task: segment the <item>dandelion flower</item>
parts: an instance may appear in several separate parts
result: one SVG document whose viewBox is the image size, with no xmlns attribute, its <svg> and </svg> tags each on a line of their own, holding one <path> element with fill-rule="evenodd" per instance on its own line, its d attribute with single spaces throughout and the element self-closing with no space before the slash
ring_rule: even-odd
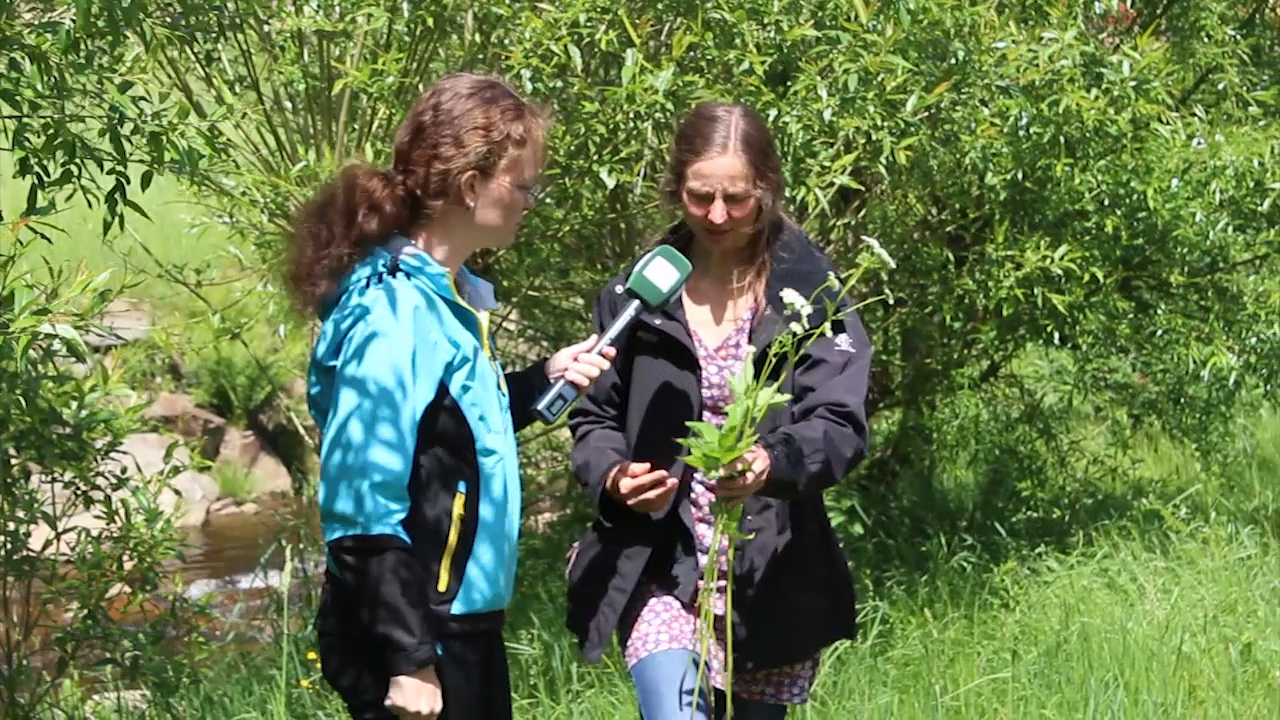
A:
<svg viewBox="0 0 1280 720">
<path fill-rule="evenodd" d="M 314 661 L 318 659 L 317 653 L 313 651 L 308 651 L 305 656 L 308 661 Z"/>
</svg>

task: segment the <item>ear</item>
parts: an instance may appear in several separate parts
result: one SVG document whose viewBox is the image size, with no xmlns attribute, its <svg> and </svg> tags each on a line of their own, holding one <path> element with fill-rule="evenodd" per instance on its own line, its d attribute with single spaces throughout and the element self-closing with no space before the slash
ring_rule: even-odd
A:
<svg viewBox="0 0 1280 720">
<path fill-rule="evenodd" d="M 463 205 L 469 209 L 473 208 L 477 200 L 478 194 L 479 174 L 474 170 L 468 170 L 459 177 L 459 195 Z"/>
</svg>

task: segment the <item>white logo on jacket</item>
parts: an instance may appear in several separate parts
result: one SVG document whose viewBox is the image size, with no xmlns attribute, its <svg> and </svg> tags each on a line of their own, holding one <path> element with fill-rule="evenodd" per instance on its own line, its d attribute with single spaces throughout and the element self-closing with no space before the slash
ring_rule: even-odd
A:
<svg viewBox="0 0 1280 720">
<path fill-rule="evenodd" d="M 840 332 L 834 336 L 835 349 L 851 353 L 856 352 L 853 342 L 846 332 Z"/>
</svg>

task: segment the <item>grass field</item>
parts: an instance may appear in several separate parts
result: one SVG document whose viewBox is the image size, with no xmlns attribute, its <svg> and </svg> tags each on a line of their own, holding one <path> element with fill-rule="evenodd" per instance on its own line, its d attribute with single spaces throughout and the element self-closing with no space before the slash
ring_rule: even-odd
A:
<svg viewBox="0 0 1280 720">
<path fill-rule="evenodd" d="M 111 269 L 117 272 L 121 281 L 141 282 L 129 294 L 151 300 L 161 311 L 180 309 L 192 301 L 183 289 L 157 277 L 163 269 L 207 267 L 224 273 L 236 263 L 237 244 L 222 228 L 208 222 L 209 213 L 171 177 L 162 176 L 155 179 L 144 200 L 150 220 L 131 214 L 124 231 L 113 230 L 104 239 L 101 228 L 101 211 L 78 201 L 43 219 L 50 227 L 43 230 L 53 238 L 53 243 L 37 242 L 25 258 L 32 269 L 42 269 L 44 262 L 71 268 L 82 264 L 87 271 L 94 272 Z M 26 191 L 24 186 L 11 178 L 12 160 L 8 153 L 0 152 L 0 210 L 7 219 L 17 218 L 24 205 Z"/>
<path fill-rule="evenodd" d="M 1266 518 L 1276 517 L 1280 470 L 1280 424 L 1274 415 L 1259 420 L 1248 454 L 1231 472 L 1235 489 L 1202 517 L 1184 515 L 1158 533 L 1118 523 L 1098 539 L 1061 553 L 1025 549 L 1018 558 L 993 566 L 972 565 L 941 550 L 955 539 L 936 538 L 938 563 L 910 583 L 890 584 L 863 598 L 863 631 L 858 642 L 834 647 L 826 656 L 812 703 L 790 713 L 798 718 L 1272 718 L 1280 705 L 1280 546 Z M 595 668 L 580 661 L 562 625 L 562 586 L 557 572 L 572 526 L 556 531 L 526 538 L 518 591 L 520 601 L 508 634 L 518 718 L 583 719 L 638 718 L 632 693 L 616 652 Z M 313 638 L 304 632 L 259 653 L 225 656 L 179 699 L 185 718 L 341 717 L 341 707 L 322 681 L 313 654 Z"/>
<path fill-rule="evenodd" d="M 800 718 L 1026 718 L 1271 718 L 1280 702 L 1280 561 L 1275 542 L 1258 529 L 1222 525 L 1171 538 L 1159 548 L 1122 537 L 1068 554 L 1011 564 L 990 574 L 956 575 L 925 585 L 915 596 L 891 595 L 866 601 L 862 640 L 833 648 L 826 658 L 812 703 L 791 714 Z M 514 628 L 509 635 L 518 718 L 636 718 L 633 695 L 615 655 L 599 667 L 588 667 L 575 658 L 571 642 L 559 628 L 560 604 L 552 592 L 539 604 L 538 623 Z M 309 658 L 310 637 L 294 637 L 287 652 L 226 658 L 182 698 L 188 718 L 336 717 L 340 708 Z M 551 584 L 524 577 L 522 592 Z"/>
<path fill-rule="evenodd" d="M 45 219 L 52 243 L 36 239 L 23 254 L 22 265 L 44 278 L 48 265 L 64 273 L 113 271 L 113 283 L 123 296 L 149 302 L 154 325 L 150 342 L 114 351 L 113 362 L 130 382 L 150 387 L 174 384 L 156 373 L 174 358 L 180 359 L 184 377 L 179 382 L 207 407 L 229 419 L 240 420 L 273 387 L 289 381 L 304 364 L 310 338 L 305 330 L 286 333 L 287 299 L 275 279 L 249 251 L 248 244 L 211 220 L 212 213 L 171 177 L 158 177 L 141 201 L 149 217 L 130 215 L 123 231 L 114 230 L 104 237 L 101 230 L 101 210 L 78 202 Z M 10 179 L 11 157 L 0 152 L 0 207 L 6 218 L 16 218 L 23 206 L 25 188 Z"/>
</svg>

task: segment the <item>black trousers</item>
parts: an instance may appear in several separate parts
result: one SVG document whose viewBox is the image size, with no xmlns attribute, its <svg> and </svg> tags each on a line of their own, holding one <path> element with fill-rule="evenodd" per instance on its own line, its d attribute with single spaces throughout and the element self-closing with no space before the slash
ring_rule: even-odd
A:
<svg viewBox="0 0 1280 720">
<path fill-rule="evenodd" d="M 441 637 L 441 649 L 436 666 L 443 697 L 443 711 L 438 720 L 511 720 L 512 712 L 509 668 L 501 630 Z M 390 678 L 375 655 L 359 639 L 323 633 L 318 637 L 323 677 L 342 698 L 353 720 L 396 720 L 396 716 L 383 705 Z"/>
</svg>

